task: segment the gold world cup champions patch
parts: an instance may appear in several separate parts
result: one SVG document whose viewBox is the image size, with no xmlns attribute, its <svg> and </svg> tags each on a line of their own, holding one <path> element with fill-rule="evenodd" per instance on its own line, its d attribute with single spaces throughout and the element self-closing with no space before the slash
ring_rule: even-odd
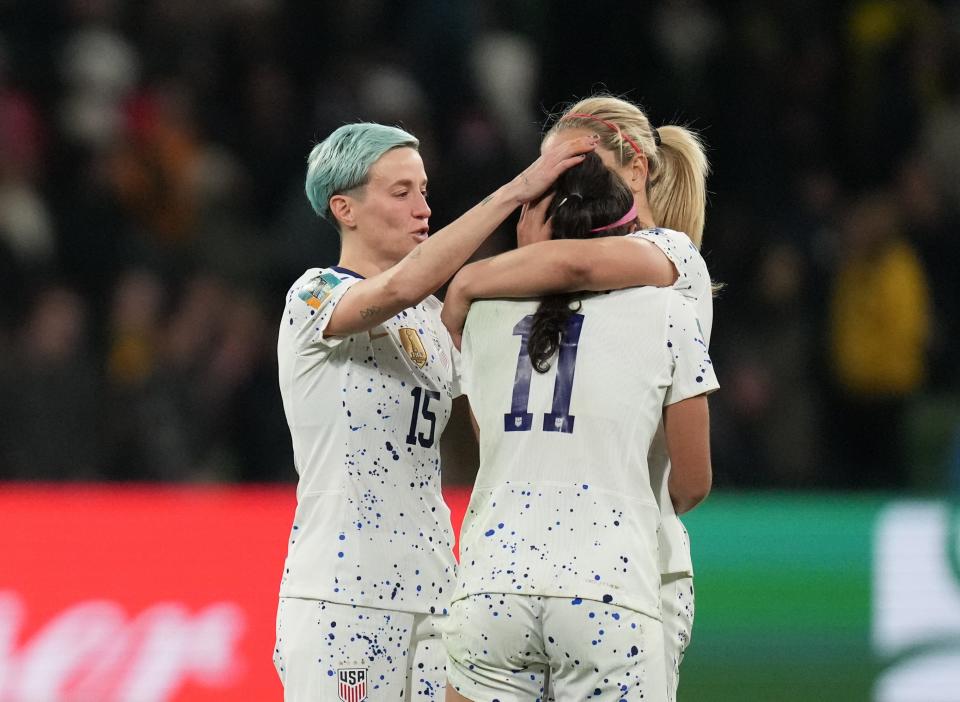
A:
<svg viewBox="0 0 960 702">
<path fill-rule="evenodd" d="M 403 348 L 410 358 L 419 368 L 423 368 L 427 364 L 428 357 L 425 349 L 417 331 L 411 328 L 403 327 L 399 331 L 400 340 Z"/>
</svg>

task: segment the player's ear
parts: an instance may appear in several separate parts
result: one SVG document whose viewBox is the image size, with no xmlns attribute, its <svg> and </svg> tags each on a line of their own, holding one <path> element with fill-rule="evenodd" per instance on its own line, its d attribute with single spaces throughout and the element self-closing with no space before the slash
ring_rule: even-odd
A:
<svg viewBox="0 0 960 702">
<path fill-rule="evenodd" d="M 352 228 L 356 226 L 356 220 L 355 203 L 354 199 L 347 195 L 338 194 L 331 197 L 329 204 L 331 215 L 335 218 L 338 223 L 347 228 Z"/>
<path fill-rule="evenodd" d="M 636 155 L 630 162 L 630 181 L 628 185 L 634 193 L 645 192 L 648 174 L 648 162 L 645 154 L 641 154 Z"/>
</svg>

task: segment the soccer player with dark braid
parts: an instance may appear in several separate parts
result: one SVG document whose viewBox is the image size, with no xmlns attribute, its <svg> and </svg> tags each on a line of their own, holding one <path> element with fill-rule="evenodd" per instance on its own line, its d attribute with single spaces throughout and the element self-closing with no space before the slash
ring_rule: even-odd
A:
<svg viewBox="0 0 960 702">
<path fill-rule="evenodd" d="M 600 135 L 597 155 L 628 184 L 637 207 L 637 230 L 627 236 L 596 239 L 568 239 L 555 224 L 553 241 L 544 222 L 549 200 L 528 204 L 522 211 L 516 250 L 465 266 L 451 282 L 444 303 L 442 318 L 457 342 L 472 300 L 499 297 L 520 298 L 567 291 L 602 291 L 642 285 L 668 286 L 679 292 L 695 310 L 703 342 L 709 345 L 713 316 L 713 284 L 700 250 L 706 216 L 706 179 L 709 169 L 702 142 L 692 130 L 677 125 L 653 126 L 644 111 L 627 100 L 600 94 L 580 101 L 567 108 L 548 130 L 543 143 L 545 148 L 562 139 L 590 134 Z M 695 504 L 670 494 L 671 467 L 662 425 L 658 430 L 649 454 L 650 475 L 663 517 L 659 541 L 661 568 L 661 601 L 670 699 L 675 697 L 683 655 L 691 637 L 694 613 L 693 569 L 688 535 L 678 516 Z"/>
<path fill-rule="evenodd" d="M 478 426 L 481 464 L 461 532 L 461 565 L 444 639 L 448 647 L 448 701 L 511 702 L 544 699 L 552 692 L 558 700 L 600 699 L 663 702 L 672 696 L 661 610 L 661 494 L 648 458 L 659 431 L 672 466 L 664 489 L 681 512 L 705 498 L 711 484 L 707 395 L 718 387 L 694 307 L 677 289 L 651 286 L 604 293 L 555 292 L 533 300 L 483 300 L 472 304 L 462 335 L 462 383 Z M 595 153 L 559 177 L 555 190 L 525 214 L 547 222 L 546 229 L 565 242 L 595 245 L 627 241 L 645 217 L 629 185 Z"/>
</svg>

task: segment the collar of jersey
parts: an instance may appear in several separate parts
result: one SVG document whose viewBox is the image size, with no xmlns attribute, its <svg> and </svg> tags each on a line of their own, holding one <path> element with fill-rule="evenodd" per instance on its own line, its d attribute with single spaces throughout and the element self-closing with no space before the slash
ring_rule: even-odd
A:
<svg viewBox="0 0 960 702">
<path fill-rule="evenodd" d="M 359 279 L 365 279 L 365 277 L 349 269 L 343 267 L 337 266 L 332 266 L 331 270 L 346 274 Z"/>
</svg>

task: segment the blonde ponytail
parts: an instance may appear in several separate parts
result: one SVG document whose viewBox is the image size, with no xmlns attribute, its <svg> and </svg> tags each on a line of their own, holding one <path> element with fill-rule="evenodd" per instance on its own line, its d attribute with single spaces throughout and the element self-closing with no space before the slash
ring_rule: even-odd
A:
<svg viewBox="0 0 960 702">
<path fill-rule="evenodd" d="M 699 250 L 704 232 L 706 205 L 706 179 L 709 172 L 709 166 L 700 137 L 685 127 L 669 125 L 658 127 L 660 144 L 652 158 L 648 156 L 649 171 L 647 183 L 648 200 L 657 225 L 686 233 Z"/>
<path fill-rule="evenodd" d="M 594 130 L 600 137 L 602 146 L 616 154 L 621 166 L 628 165 L 640 152 L 646 157 L 648 168 L 646 193 L 656 225 L 686 233 L 697 248 L 701 245 L 705 222 L 706 198 L 706 178 L 710 169 L 700 137 L 688 128 L 670 125 L 654 130 L 645 113 L 631 102 L 611 95 L 594 95 L 569 106 L 549 130 L 548 135 L 562 129 L 579 127 Z"/>
</svg>

